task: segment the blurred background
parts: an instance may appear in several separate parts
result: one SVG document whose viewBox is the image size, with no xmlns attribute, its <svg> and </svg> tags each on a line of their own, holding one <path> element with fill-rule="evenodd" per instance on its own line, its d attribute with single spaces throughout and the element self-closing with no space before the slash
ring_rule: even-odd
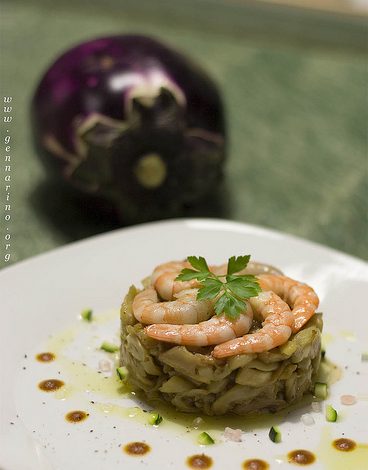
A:
<svg viewBox="0 0 368 470">
<path fill-rule="evenodd" d="M 324 244 L 362 258 L 368 259 L 367 230 L 368 171 L 366 130 L 367 118 L 367 2 L 342 0 L 316 1 L 174 0 L 103 0 L 62 0 L 57 2 L 44 0 L 2 0 L 1 51 L 1 94 L 13 97 L 13 120 L 9 128 L 12 138 L 12 179 L 11 194 L 12 218 L 8 226 L 12 235 L 10 264 L 70 242 L 117 228 L 122 224 L 111 214 L 90 209 L 82 194 L 63 192 L 52 180 L 37 156 L 32 136 L 29 110 L 32 96 L 41 77 L 57 56 L 77 43 L 101 36 L 134 33 L 152 36 L 187 55 L 204 68 L 217 84 L 224 103 L 228 143 L 224 182 L 204 200 L 186 206 L 176 214 L 162 214 L 162 219 L 169 217 L 219 217 L 268 227 Z M 5 230 L 4 225 L 0 234 L 3 241 Z M 1 187 L 1 200 L 5 193 Z"/>
</svg>

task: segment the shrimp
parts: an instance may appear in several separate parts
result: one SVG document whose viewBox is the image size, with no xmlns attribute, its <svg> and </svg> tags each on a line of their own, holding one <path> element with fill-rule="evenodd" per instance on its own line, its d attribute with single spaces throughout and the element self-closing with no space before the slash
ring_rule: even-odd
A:
<svg viewBox="0 0 368 470">
<path fill-rule="evenodd" d="M 313 289 L 309 286 L 285 276 L 281 276 L 269 274 L 263 274 L 258 276 L 259 283 L 262 289 L 267 290 L 271 290 L 281 297 L 286 302 L 290 305 L 294 318 L 294 324 L 292 328 L 293 333 L 298 332 L 303 325 L 312 317 L 319 304 L 319 298 Z"/>
<path fill-rule="evenodd" d="M 191 268 L 190 262 L 185 261 L 171 261 L 157 266 L 153 272 L 151 278 L 151 284 L 157 291 L 162 299 L 167 300 L 172 300 L 178 292 L 185 289 L 198 288 L 202 285 L 198 280 L 194 279 L 189 281 L 175 281 L 176 277 L 180 274 L 181 270 L 185 268 Z M 280 274 L 282 272 L 273 267 L 259 262 L 249 262 L 246 268 L 237 274 L 259 274 L 263 273 Z M 227 264 L 228 263 L 216 266 L 214 265 L 209 267 L 210 271 L 219 276 L 225 276 L 227 272 Z"/>
<path fill-rule="evenodd" d="M 185 268 L 191 268 L 191 265 L 186 261 L 172 261 L 160 265 L 155 268 L 151 276 L 151 284 L 157 291 L 162 299 L 167 300 L 172 300 L 179 291 L 200 287 L 200 283 L 195 279 L 188 281 L 175 281 L 176 277 L 180 274 L 181 270 Z"/>
<path fill-rule="evenodd" d="M 267 274 L 278 275 L 282 275 L 282 271 L 273 266 L 266 264 L 254 261 L 250 261 L 244 269 L 235 274 L 241 275 L 248 274 L 254 275 Z M 228 264 L 227 263 L 217 266 L 210 266 L 211 271 L 218 276 L 226 276 Z"/>
<path fill-rule="evenodd" d="M 133 301 L 132 307 L 134 316 L 139 322 L 147 324 L 158 323 L 168 323 L 177 324 L 194 323 L 206 320 L 212 316 L 213 312 L 213 306 L 212 301 L 196 300 L 197 293 L 197 289 L 192 289 L 181 292 L 176 300 L 165 302 L 160 302 L 156 290 L 152 287 L 148 287 L 136 295 Z"/>
<path fill-rule="evenodd" d="M 223 314 L 220 316 L 215 316 L 208 320 L 197 324 L 185 324 L 181 325 L 163 324 L 154 324 L 144 328 L 147 335 L 153 338 L 161 341 L 190 346 L 205 346 L 219 344 L 241 335 L 247 334 L 252 324 L 253 312 L 252 307 L 247 302 L 247 310 L 239 316 L 239 318 L 233 321 L 226 318 Z"/>
<path fill-rule="evenodd" d="M 247 266 L 240 274 L 250 274 L 255 275 L 266 274 L 281 275 L 284 273 L 277 268 L 271 265 L 270 265 L 263 263 L 254 261 L 250 261 Z"/>
<path fill-rule="evenodd" d="M 267 351 L 286 342 L 291 335 L 294 318 L 288 305 L 272 291 L 263 291 L 258 296 L 250 298 L 249 302 L 255 312 L 263 318 L 262 328 L 251 334 L 247 334 L 241 337 L 230 340 L 216 346 L 211 354 L 216 358 L 222 358 L 232 356 L 239 354 L 261 352 Z"/>
</svg>

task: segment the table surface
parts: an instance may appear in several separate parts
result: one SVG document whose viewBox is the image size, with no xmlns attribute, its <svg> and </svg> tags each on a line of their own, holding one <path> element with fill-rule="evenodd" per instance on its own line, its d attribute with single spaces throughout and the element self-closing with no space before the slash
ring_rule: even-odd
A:
<svg viewBox="0 0 368 470">
<path fill-rule="evenodd" d="M 176 13 L 172 9 L 166 14 L 161 0 L 162 11 L 155 14 L 147 7 L 138 11 L 133 2 L 128 2 L 124 10 L 118 2 L 58 2 L 14 0 L 4 3 L 6 13 L 2 31 L 2 94 L 13 96 L 13 121 L 9 126 L 12 142 L 11 222 L 7 226 L 12 236 L 10 264 L 75 240 L 115 228 L 116 224 L 84 211 L 74 200 L 53 189 L 32 145 L 29 116 L 29 103 L 34 89 L 42 73 L 59 53 L 77 42 L 93 37 L 115 33 L 137 32 L 155 36 L 187 53 L 202 64 L 219 84 L 226 104 L 230 146 L 226 170 L 226 182 L 221 204 L 197 208 L 186 215 L 220 217 L 273 228 L 324 244 L 362 258 L 368 259 L 367 230 L 367 144 L 364 127 L 367 121 L 366 80 L 366 61 L 361 49 L 351 44 L 348 48 L 299 39 L 294 41 L 291 36 L 253 31 L 246 34 L 238 28 L 232 32 L 231 27 L 222 27 L 227 21 L 217 18 L 206 22 Z M 5 199 L 5 186 L 1 191 L 1 200 Z M 1 241 L 6 229 L 2 226 Z"/>
</svg>

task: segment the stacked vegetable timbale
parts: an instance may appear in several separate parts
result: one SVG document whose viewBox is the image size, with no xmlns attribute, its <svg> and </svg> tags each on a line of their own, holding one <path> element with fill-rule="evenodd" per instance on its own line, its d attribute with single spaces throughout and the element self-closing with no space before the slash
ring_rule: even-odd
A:
<svg viewBox="0 0 368 470">
<path fill-rule="evenodd" d="M 131 286 L 121 306 L 121 364 L 127 368 L 129 382 L 134 389 L 144 392 L 148 400 L 164 399 L 180 411 L 212 415 L 261 413 L 274 412 L 300 400 L 307 393 L 313 390 L 321 357 L 322 314 L 314 312 L 318 306 L 318 298 L 311 287 L 286 277 L 278 270 L 267 265 L 249 262 L 249 256 L 231 257 L 225 265 L 209 267 L 203 257 L 188 257 L 188 261 L 166 263 L 156 268 L 151 276 L 143 281 L 142 289 Z M 274 285 L 277 292 L 268 289 Z"/>
</svg>

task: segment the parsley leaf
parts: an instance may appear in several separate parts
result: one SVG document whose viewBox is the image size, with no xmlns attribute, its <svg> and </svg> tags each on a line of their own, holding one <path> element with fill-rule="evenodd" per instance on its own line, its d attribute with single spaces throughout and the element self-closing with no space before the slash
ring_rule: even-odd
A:
<svg viewBox="0 0 368 470">
<path fill-rule="evenodd" d="M 228 263 L 227 274 L 230 275 L 238 272 L 244 269 L 247 265 L 250 259 L 250 255 L 245 255 L 247 256 L 241 256 L 237 257 L 233 256 L 229 258 Z"/>
<path fill-rule="evenodd" d="M 253 275 L 241 274 L 237 275 L 236 273 L 245 269 L 250 259 L 250 255 L 234 257 L 228 259 L 227 275 L 216 275 L 211 272 L 206 261 L 203 257 L 189 256 L 188 261 L 194 269 L 184 268 L 175 280 L 182 281 L 198 280 L 201 286 L 198 291 L 197 300 L 212 300 L 216 299 L 214 306 L 215 313 L 219 315 L 224 313 L 229 319 L 234 320 L 238 318 L 240 314 L 246 311 L 247 306 L 246 301 L 248 298 L 257 296 L 261 291 L 257 278 Z"/>
<path fill-rule="evenodd" d="M 208 277 L 202 282 L 202 286 L 199 290 L 197 297 L 198 300 L 210 300 L 215 298 L 220 292 L 222 288 L 223 284 L 219 279 Z"/>
<path fill-rule="evenodd" d="M 225 313 L 228 318 L 234 320 L 238 318 L 240 314 L 246 312 L 246 303 L 242 300 L 241 300 L 230 294 L 224 292 L 214 306 L 216 314 L 219 315 Z"/>
<path fill-rule="evenodd" d="M 208 272 L 201 273 L 201 272 L 186 268 L 185 267 L 177 277 L 176 280 L 181 281 L 189 281 L 194 279 L 203 280 L 208 276 Z"/>
<path fill-rule="evenodd" d="M 195 269 L 202 272 L 205 272 L 209 273 L 209 268 L 205 259 L 202 257 L 189 256 L 187 259 L 188 259 L 188 261 L 193 267 Z"/>
<path fill-rule="evenodd" d="M 234 279 L 226 283 L 229 290 L 236 296 L 242 298 L 248 298 L 252 297 L 257 296 L 260 291 L 259 285 L 255 282 L 249 283 L 240 278 Z"/>
</svg>

